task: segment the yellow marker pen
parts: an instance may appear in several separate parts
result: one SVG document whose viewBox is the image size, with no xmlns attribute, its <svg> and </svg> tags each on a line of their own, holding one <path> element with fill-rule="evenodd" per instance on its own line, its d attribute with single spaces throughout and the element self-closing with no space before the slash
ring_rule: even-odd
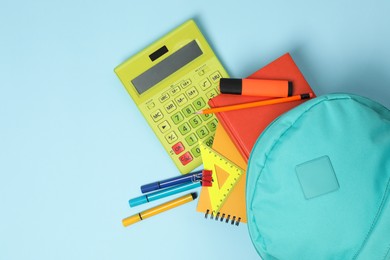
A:
<svg viewBox="0 0 390 260">
<path fill-rule="evenodd" d="M 173 200 L 167 202 L 152 208 L 139 213 L 128 217 L 122 220 L 122 223 L 124 227 L 126 227 L 130 225 L 138 222 L 145 219 L 173 208 L 192 201 L 197 198 L 197 193 L 191 193 Z"/>
</svg>

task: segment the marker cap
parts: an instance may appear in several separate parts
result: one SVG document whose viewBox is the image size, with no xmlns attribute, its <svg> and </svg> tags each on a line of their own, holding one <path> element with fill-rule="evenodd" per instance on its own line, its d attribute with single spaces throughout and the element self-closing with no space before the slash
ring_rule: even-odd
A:
<svg viewBox="0 0 390 260">
<path fill-rule="evenodd" d="M 139 196 L 141 197 L 134 198 L 129 200 L 129 203 L 130 207 L 134 207 L 139 205 L 147 203 L 148 201 L 146 196 Z"/>
<path fill-rule="evenodd" d="M 242 79 L 230 78 L 221 78 L 220 81 L 219 85 L 220 89 L 220 92 L 224 94 L 232 94 L 241 95 L 242 93 Z"/>
<path fill-rule="evenodd" d="M 125 227 L 140 221 L 141 219 L 142 221 L 142 219 L 140 214 L 136 214 L 136 215 L 131 216 L 124 219 L 122 221 L 123 226 L 125 226 Z"/>
<path fill-rule="evenodd" d="M 287 97 L 292 96 L 293 89 L 292 82 L 285 80 L 259 79 L 249 79 L 221 78 L 219 85 L 221 93 L 226 94 L 233 94 L 247 96 L 253 96 L 276 97 Z"/>
<path fill-rule="evenodd" d="M 153 191 L 154 191 L 160 188 L 159 182 L 153 182 L 155 183 L 146 184 L 141 186 L 141 192 L 143 193 L 147 193 Z"/>
</svg>

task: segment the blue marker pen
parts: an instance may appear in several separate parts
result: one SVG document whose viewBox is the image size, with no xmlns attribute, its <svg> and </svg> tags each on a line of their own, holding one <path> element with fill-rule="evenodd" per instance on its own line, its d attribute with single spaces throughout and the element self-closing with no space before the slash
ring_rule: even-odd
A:
<svg viewBox="0 0 390 260">
<path fill-rule="evenodd" d="M 181 185 L 174 186 L 174 187 L 162 190 L 161 190 L 135 198 L 129 200 L 129 203 L 130 207 L 134 207 L 143 204 L 156 200 L 163 198 L 185 191 L 196 188 L 201 186 L 201 182 L 199 180 L 198 182 L 192 183 L 192 182 Z"/>
<path fill-rule="evenodd" d="M 196 182 L 200 181 L 202 178 L 202 170 L 198 171 L 197 171 L 183 175 L 178 176 L 160 181 L 155 182 L 147 184 L 141 186 L 141 192 L 144 193 L 166 188 L 185 183 Z"/>
</svg>

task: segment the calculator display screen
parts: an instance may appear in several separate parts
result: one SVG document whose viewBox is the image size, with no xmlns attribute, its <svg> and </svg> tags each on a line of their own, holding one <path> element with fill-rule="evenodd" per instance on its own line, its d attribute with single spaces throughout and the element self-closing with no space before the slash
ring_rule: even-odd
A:
<svg viewBox="0 0 390 260">
<path fill-rule="evenodd" d="M 192 61 L 198 57 L 203 53 L 195 39 L 165 59 L 156 65 L 141 74 L 135 78 L 131 81 L 134 86 L 140 95 L 141 94 L 149 89 L 184 66 Z"/>
</svg>

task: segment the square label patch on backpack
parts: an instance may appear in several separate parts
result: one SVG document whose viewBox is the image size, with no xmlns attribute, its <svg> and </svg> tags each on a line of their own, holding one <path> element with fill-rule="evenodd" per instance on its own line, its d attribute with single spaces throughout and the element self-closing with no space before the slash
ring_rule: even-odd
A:
<svg viewBox="0 0 390 260">
<path fill-rule="evenodd" d="M 306 199 L 310 199 L 316 197 L 335 191 L 339 189 L 339 184 L 330 160 L 328 156 L 323 156 L 318 158 L 317 158 L 298 165 L 296 167 L 296 173 Z"/>
</svg>

